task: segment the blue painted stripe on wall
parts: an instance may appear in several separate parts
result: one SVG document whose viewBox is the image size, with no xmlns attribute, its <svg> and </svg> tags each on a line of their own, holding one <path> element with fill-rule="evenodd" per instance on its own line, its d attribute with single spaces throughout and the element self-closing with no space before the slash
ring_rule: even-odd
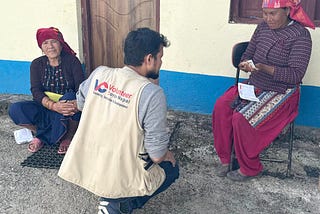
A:
<svg viewBox="0 0 320 214">
<path fill-rule="evenodd" d="M 320 128 L 320 87 L 310 86 L 302 86 L 301 89 L 301 96 L 300 100 L 299 113 L 296 123 L 299 124 L 307 126 L 316 127 Z"/>
<path fill-rule="evenodd" d="M 160 85 L 164 90 L 167 97 L 168 107 L 171 109 L 208 114 L 211 114 L 215 100 L 229 87 L 234 84 L 234 78 L 211 76 L 196 74 L 191 74 L 161 70 L 160 77 Z"/>
<path fill-rule="evenodd" d="M 234 78 L 218 76 L 211 76 L 207 75 L 193 74 L 161 70 L 160 75 L 160 85 L 164 90 L 167 97 L 168 107 L 170 109 L 207 114 L 211 114 L 214 104 L 216 99 L 224 93 L 228 88 L 234 84 Z M 295 123 L 298 125 L 308 126 L 320 128 L 320 100 L 319 96 L 320 92 L 320 87 L 310 86 L 301 86 L 301 97 L 299 113 Z"/>
<path fill-rule="evenodd" d="M 234 78 L 218 76 L 213 76 L 161 70 L 160 75 L 160 86 L 163 88 L 166 95 L 169 109 L 205 114 L 211 114 L 214 104 L 216 99 L 224 93 L 230 86 L 234 84 Z M 0 93 L 11 94 L 30 94 L 29 69 L 31 62 L 20 61 L 0 60 Z M 310 86 L 302 86 L 301 91 L 301 97 L 299 114 L 295 124 L 320 128 L 320 100 L 319 96 L 320 92 L 320 87 Z"/>
<path fill-rule="evenodd" d="M 0 93 L 11 94 L 31 94 L 30 91 L 30 87 L 29 70 L 31 62 L 21 61 L 0 60 Z"/>
</svg>

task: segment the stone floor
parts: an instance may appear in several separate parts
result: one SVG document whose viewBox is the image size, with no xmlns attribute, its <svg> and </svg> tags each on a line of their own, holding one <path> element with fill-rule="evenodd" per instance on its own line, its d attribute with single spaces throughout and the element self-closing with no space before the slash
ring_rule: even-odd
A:
<svg viewBox="0 0 320 214">
<path fill-rule="evenodd" d="M 211 115 L 205 115 L 173 111 L 168 111 L 168 122 L 171 134 L 172 149 L 176 155 L 180 166 L 180 178 L 168 190 L 152 199 L 141 209 L 134 212 L 144 214 L 162 213 L 183 214 L 187 213 L 202 214 L 224 214 L 233 213 L 237 214 L 256 213 L 262 214 L 266 213 L 287 214 L 305 213 L 320 214 L 320 191 L 318 182 L 320 170 L 320 129 L 299 126 L 295 128 L 292 170 L 291 177 L 285 178 L 286 164 L 263 161 L 264 171 L 263 177 L 242 183 L 233 182 L 226 178 L 221 178 L 214 175 L 213 168 L 218 161 L 217 156 L 213 148 L 213 141 L 211 129 Z M 97 203 L 98 197 L 83 189 L 64 181 L 57 176 L 57 169 L 35 168 L 21 165 L 30 155 L 25 144 L 19 145 L 14 142 L 13 131 L 21 128 L 14 125 L 6 113 L 9 104 L 22 99 L 30 99 L 30 96 L 18 95 L 1 95 L 0 100 L 0 144 L 0 214 L 18 214 L 22 213 L 31 214 L 56 213 L 54 214 L 97 213 Z M 285 136 L 274 142 L 271 147 L 264 152 L 263 157 L 267 156 L 286 159 L 287 149 L 287 141 Z"/>
</svg>

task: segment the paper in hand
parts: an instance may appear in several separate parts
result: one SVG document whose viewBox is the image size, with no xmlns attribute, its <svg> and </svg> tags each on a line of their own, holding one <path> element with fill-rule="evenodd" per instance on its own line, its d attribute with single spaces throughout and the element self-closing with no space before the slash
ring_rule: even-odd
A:
<svg viewBox="0 0 320 214">
<path fill-rule="evenodd" d="M 253 69 L 258 70 L 257 68 L 252 60 L 248 60 L 247 62 Z"/>
<path fill-rule="evenodd" d="M 260 101 L 256 96 L 254 92 L 254 86 L 252 85 L 244 84 L 242 83 L 238 83 L 238 90 L 240 98 L 251 101 Z"/>
</svg>

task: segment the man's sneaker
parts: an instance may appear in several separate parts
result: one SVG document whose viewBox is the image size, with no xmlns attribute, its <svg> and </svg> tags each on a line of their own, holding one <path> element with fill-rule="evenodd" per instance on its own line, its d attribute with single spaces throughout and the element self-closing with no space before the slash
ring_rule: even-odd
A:
<svg viewBox="0 0 320 214">
<path fill-rule="evenodd" d="M 100 201 L 99 203 L 98 210 L 98 214 L 109 214 L 108 210 L 107 209 L 108 204 L 109 206 L 109 202 L 105 201 Z"/>
<path fill-rule="evenodd" d="M 99 203 L 98 210 L 98 214 L 131 214 L 133 210 L 131 205 L 130 204 L 130 200 L 125 200 L 121 202 L 109 202 L 102 199 L 101 198 Z"/>
<path fill-rule="evenodd" d="M 127 201 L 120 202 L 120 206 L 119 207 L 121 214 L 123 214 L 132 213 L 132 209 L 130 205 L 130 201 L 129 200 L 125 200 Z"/>
</svg>

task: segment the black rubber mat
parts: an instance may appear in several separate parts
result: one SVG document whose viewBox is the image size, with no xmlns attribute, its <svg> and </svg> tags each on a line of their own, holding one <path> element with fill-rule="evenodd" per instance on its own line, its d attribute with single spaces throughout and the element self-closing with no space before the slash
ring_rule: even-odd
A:
<svg viewBox="0 0 320 214">
<path fill-rule="evenodd" d="M 33 153 L 24 160 L 20 165 L 24 167 L 24 166 L 36 168 L 58 169 L 60 166 L 65 155 L 61 155 L 57 153 L 59 145 L 59 144 L 56 145 L 46 145 L 37 152 Z"/>
</svg>

